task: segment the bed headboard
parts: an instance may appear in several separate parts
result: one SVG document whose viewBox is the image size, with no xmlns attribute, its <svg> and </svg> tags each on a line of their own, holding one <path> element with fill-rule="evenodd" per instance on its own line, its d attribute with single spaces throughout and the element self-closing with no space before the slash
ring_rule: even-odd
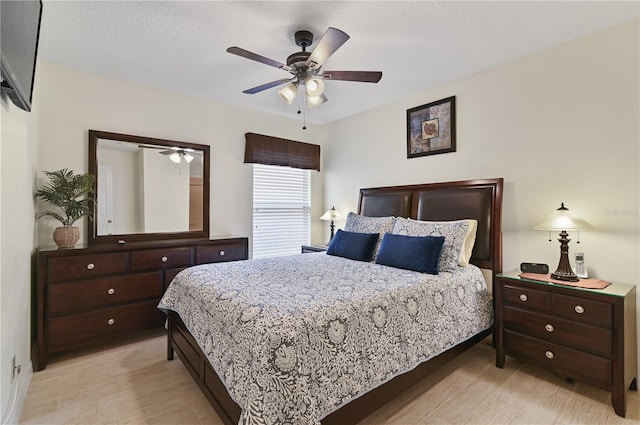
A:
<svg viewBox="0 0 640 425">
<path fill-rule="evenodd" d="M 493 275 L 502 271 L 502 248 L 501 219 L 503 178 L 487 179 L 438 183 L 361 189 L 357 213 L 367 216 L 400 216 L 417 220 L 436 221 L 467 219 L 474 219 L 479 222 L 471 262 L 480 268 L 493 270 Z"/>
</svg>

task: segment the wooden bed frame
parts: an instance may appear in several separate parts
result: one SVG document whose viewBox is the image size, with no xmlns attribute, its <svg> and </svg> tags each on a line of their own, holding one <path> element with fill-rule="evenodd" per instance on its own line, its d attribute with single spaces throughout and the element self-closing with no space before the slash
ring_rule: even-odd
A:
<svg viewBox="0 0 640 425">
<path fill-rule="evenodd" d="M 439 221 L 463 219 L 477 219 L 478 227 L 471 263 L 490 271 L 492 282 L 496 274 L 502 272 L 501 225 L 502 191 L 503 178 L 362 189 L 361 188 L 358 209 L 359 214 L 370 216 L 399 216 L 422 220 Z M 225 424 L 236 425 L 242 410 L 229 395 L 225 387 L 179 316 L 174 312 L 168 312 L 168 335 L 167 358 L 172 361 L 175 351 L 193 378 Z M 360 421 L 413 385 L 490 334 L 493 329 L 489 329 L 423 363 L 413 370 L 397 377 L 356 399 L 321 420 L 322 424 L 348 424 Z"/>
</svg>

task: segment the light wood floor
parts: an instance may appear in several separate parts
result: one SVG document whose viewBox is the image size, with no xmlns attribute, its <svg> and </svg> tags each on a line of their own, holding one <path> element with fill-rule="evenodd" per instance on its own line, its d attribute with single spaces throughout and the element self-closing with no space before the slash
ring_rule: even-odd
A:
<svg viewBox="0 0 640 425">
<path fill-rule="evenodd" d="M 586 385 L 568 383 L 545 371 L 508 357 L 505 369 L 495 368 L 493 348 L 483 341 L 447 365 L 434 376 L 420 383 L 365 420 L 359 425 L 391 424 L 640 424 L 640 394 L 628 391 L 627 419 L 619 418 L 613 411 L 608 393 Z M 155 336 L 129 344 L 50 363 L 44 371 L 34 373 L 20 421 L 21 424 L 222 424 L 178 358 L 173 361 L 166 361 L 165 336 Z"/>
</svg>

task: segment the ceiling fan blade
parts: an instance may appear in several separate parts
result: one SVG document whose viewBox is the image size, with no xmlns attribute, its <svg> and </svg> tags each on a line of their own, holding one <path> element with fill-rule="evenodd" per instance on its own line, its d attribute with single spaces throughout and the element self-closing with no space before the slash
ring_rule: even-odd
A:
<svg viewBox="0 0 640 425">
<path fill-rule="evenodd" d="M 268 83 L 248 89 L 243 91 L 243 93 L 250 94 L 255 94 L 268 89 L 287 83 L 291 81 L 295 80 L 295 78 L 290 78 L 292 79 L 285 78 Z"/>
<path fill-rule="evenodd" d="M 292 71 L 290 67 L 284 64 L 257 54 L 246 50 L 236 46 L 232 46 L 234 47 L 229 47 L 226 51 L 233 54 L 252 60 L 274 67 L 288 71 Z"/>
<path fill-rule="evenodd" d="M 339 48 L 350 38 L 346 33 L 338 29 L 329 26 L 307 60 L 307 65 L 311 67 L 319 67 Z"/>
<path fill-rule="evenodd" d="M 322 77 L 327 80 L 355 81 L 360 82 L 364 82 L 375 83 L 379 82 L 382 76 L 382 72 L 372 71 L 325 71 L 322 73 Z"/>
</svg>

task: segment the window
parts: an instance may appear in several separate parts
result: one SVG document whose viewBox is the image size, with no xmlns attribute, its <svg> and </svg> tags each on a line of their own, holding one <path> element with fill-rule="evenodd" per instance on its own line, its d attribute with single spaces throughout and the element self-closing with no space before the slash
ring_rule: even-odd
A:
<svg viewBox="0 0 640 425">
<path fill-rule="evenodd" d="M 306 170 L 281 166 L 253 164 L 253 258 L 261 258 L 297 254 L 301 253 L 301 245 L 309 244 L 310 238 L 310 171 Z"/>
</svg>

